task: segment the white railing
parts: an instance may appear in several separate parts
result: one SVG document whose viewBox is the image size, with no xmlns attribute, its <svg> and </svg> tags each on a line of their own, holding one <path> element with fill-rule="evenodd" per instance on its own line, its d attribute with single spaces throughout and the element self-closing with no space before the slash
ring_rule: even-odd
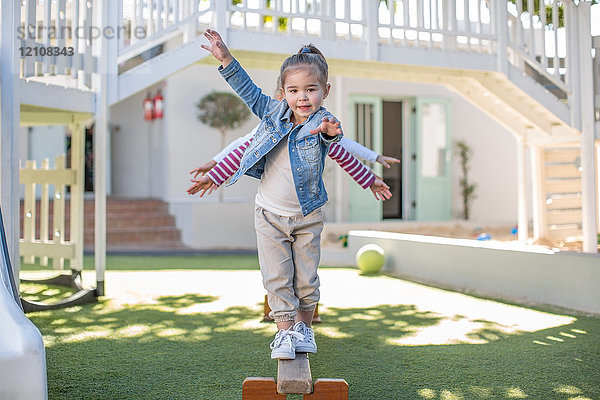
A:
<svg viewBox="0 0 600 400">
<path fill-rule="evenodd" d="M 209 26 L 213 15 L 214 1 L 199 0 L 121 0 L 118 3 L 121 8 L 118 14 L 119 21 L 117 25 L 125 27 L 125 34 L 119 38 L 118 63 L 123 63 L 181 35 L 180 43 L 184 43 L 197 36 L 199 28 Z"/>
<path fill-rule="evenodd" d="M 26 78 L 34 76 L 59 75 L 67 75 L 77 80 L 79 87 L 91 87 L 91 74 L 96 71 L 96 61 L 92 52 L 93 39 L 101 34 L 98 29 L 93 23 L 94 9 L 94 2 L 87 0 L 19 0 L 21 7 L 21 23 L 17 30 L 17 37 L 20 41 L 21 77 Z"/>
<path fill-rule="evenodd" d="M 507 2 L 509 36 L 508 41 L 511 52 L 509 59 L 511 63 L 523 72 L 529 72 L 528 67 L 532 68 L 542 77 L 537 77 L 538 81 L 559 97 L 566 98 L 568 90 L 567 71 L 569 64 L 567 49 L 569 45 L 568 31 L 569 18 L 568 6 L 573 7 L 570 1 L 546 0 L 540 0 L 537 4 L 532 0 L 514 0 Z"/>
<path fill-rule="evenodd" d="M 574 69 L 569 60 L 569 48 L 577 45 L 569 33 L 577 29 L 570 21 L 576 7 L 571 0 L 374 0 L 120 0 L 103 2 L 116 17 L 107 22 L 110 26 L 94 26 L 92 17 L 100 11 L 92 9 L 97 2 L 83 0 L 23 0 L 21 4 L 23 48 L 32 47 L 30 56 L 22 56 L 23 76 L 50 74 L 69 74 L 75 78 L 84 74 L 88 83 L 89 74 L 95 71 L 96 61 L 92 54 L 92 34 L 108 28 L 118 42 L 117 61 L 122 67 L 131 60 L 135 66 L 170 48 L 183 44 L 198 36 L 206 26 L 276 34 L 294 35 L 366 43 L 366 51 L 370 52 L 378 46 L 409 47 L 492 54 L 502 58 L 498 64 L 509 63 L 531 76 L 560 98 L 565 99 L 570 93 L 571 84 L 569 69 Z M 48 55 L 48 47 L 60 48 L 73 46 L 74 56 Z"/>
<path fill-rule="evenodd" d="M 490 41 L 494 39 L 490 34 L 490 13 L 486 0 L 462 0 L 458 2 L 439 0 L 382 0 L 378 1 L 364 0 L 295 0 L 264 1 L 250 0 L 242 0 L 229 5 L 230 17 L 230 25 L 237 28 L 334 38 L 344 40 L 368 40 L 373 34 L 379 43 L 387 43 L 400 46 L 417 46 L 451 48 L 461 44 L 468 48 L 476 47 L 480 51 L 484 42 L 486 51 L 490 49 Z"/>
<path fill-rule="evenodd" d="M 492 24 L 491 13 L 486 0 L 464 0 L 454 1 L 432 0 L 413 1 L 405 0 L 388 0 L 379 2 L 378 17 L 378 31 L 380 39 L 387 39 L 386 43 L 408 46 L 417 46 L 436 47 L 453 49 L 462 48 L 472 51 L 492 52 Z"/>
<path fill-rule="evenodd" d="M 239 29 L 356 41 L 373 41 L 381 45 L 428 48 L 497 54 L 500 35 L 507 35 L 508 61 L 520 70 L 531 75 L 558 97 L 563 98 L 568 90 L 566 77 L 568 64 L 566 48 L 567 44 L 568 22 L 566 6 L 572 6 L 571 1 L 543 0 L 536 2 L 532 0 L 361 0 L 238 0 L 229 2 L 229 27 Z M 540 3 L 544 5 L 542 13 L 539 8 Z M 497 1 L 505 3 L 497 7 Z M 504 15 L 497 16 L 498 11 Z"/>
</svg>

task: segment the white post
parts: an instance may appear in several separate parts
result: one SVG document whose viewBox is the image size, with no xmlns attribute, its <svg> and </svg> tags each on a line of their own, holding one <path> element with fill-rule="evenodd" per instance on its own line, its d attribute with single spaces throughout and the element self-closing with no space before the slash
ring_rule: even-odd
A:
<svg viewBox="0 0 600 400">
<path fill-rule="evenodd" d="M 517 159 L 518 175 L 517 179 L 518 185 L 518 241 L 525 243 L 528 238 L 528 222 L 527 201 L 527 197 L 526 190 L 527 192 L 526 177 L 526 159 L 527 145 L 525 139 L 517 138 Z"/>
<path fill-rule="evenodd" d="M 495 31 L 497 39 L 496 46 L 497 67 L 497 71 L 507 75 L 508 71 L 508 54 L 507 50 L 508 42 L 508 16 L 506 6 L 506 0 L 493 0 L 494 4 L 493 10 L 494 14 L 493 20 L 495 25 Z M 464 10 L 467 15 L 469 10 Z"/>
<path fill-rule="evenodd" d="M 581 141 L 582 193 L 582 214 L 583 252 L 597 253 L 597 235 L 598 231 L 596 201 L 596 180 L 594 124 L 594 101 L 593 84 L 581 84 L 579 93 L 581 113 L 580 115 L 582 136 Z M 580 47 L 578 66 L 578 74 L 581 82 L 591 82 L 593 76 L 591 50 L 592 46 L 590 12 L 590 2 L 581 2 L 577 5 L 579 36 L 578 40 Z"/>
<path fill-rule="evenodd" d="M 452 50 L 456 50 L 457 38 L 457 31 L 456 8 L 456 3 L 453 1 L 447 1 L 443 2 L 444 24 L 444 28 L 447 33 L 444 35 L 444 39 L 443 44 L 446 49 Z"/>
<path fill-rule="evenodd" d="M 533 226 L 533 238 L 536 239 L 546 236 L 547 227 L 545 218 L 546 200 L 544 196 L 544 170 L 543 149 L 539 146 L 530 146 L 530 159 L 532 183 Z"/>
<path fill-rule="evenodd" d="M 582 78 L 579 74 L 580 70 L 581 51 L 581 47 L 578 28 L 580 24 L 578 10 L 575 5 L 568 2 L 563 3 L 566 34 L 566 81 L 568 96 L 568 102 L 571 113 L 571 125 L 580 131 L 581 127 L 581 97 L 580 95 L 581 89 Z M 558 63 L 558 57 L 554 56 L 554 63 Z M 589 30 L 586 36 L 590 36 Z M 555 49 L 557 49 L 556 42 Z"/>
<path fill-rule="evenodd" d="M 334 8 L 334 3 L 330 1 L 326 1 L 323 5 L 323 12 L 325 19 L 321 21 L 321 37 L 329 39 L 335 39 L 335 24 L 333 20 L 335 16 Z"/>
<path fill-rule="evenodd" d="M 106 267 L 106 164 L 109 111 L 108 95 L 109 91 L 109 57 L 105 56 L 109 51 L 109 40 L 103 35 L 96 40 L 96 54 L 98 58 L 98 66 L 96 76 L 96 105 L 94 139 L 94 181 L 95 203 L 95 234 L 94 251 L 97 287 L 97 296 L 104 296 L 104 274 Z M 111 10 L 109 6 L 109 0 L 101 0 L 95 4 L 99 7 L 97 26 L 103 27 L 111 20 L 110 16 Z"/>
<path fill-rule="evenodd" d="M 195 35 L 195 23 L 188 22 L 185 26 L 183 32 L 183 43 L 186 43 L 193 39 Z M 191 9 L 189 0 L 183 0 L 182 9 L 182 19 L 187 18 L 190 14 L 195 11 Z M 176 1 L 182 1 L 178 0 Z"/>
<path fill-rule="evenodd" d="M 378 18 L 378 13 L 379 1 L 366 1 L 365 3 L 366 25 L 365 30 L 366 28 L 367 40 L 366 39 L 367 48 L 366 59 L 369 60 L 374 61 L 378 60 L 378 29 L 379 25 Z"/>
<path fill-rule="evenodd" d="M 1 204 L 9 254 L 11 258 L 15 282 L 19 282 L 19 215 L 20 211 L 19 154 L 20 110 L 18 97 L 19 71 L 18 45 L 16 36 L 17 28 L 20 24 L 20 11 L 21 3 L 13 0 L 1 0 L 0 13 L 2 24 L 0 31 L 0 82 L 0 155 L 1 170 L 0 179 Z"/>
<path fill-rule="evenodd" d="M 107 60 L 107 73 L 104 77 L 107 86 L 106 99 L 108 107 L 117 102 L 118 94 L 118 64 L 117 60 L 121 41 L 117 34 L 119 27 L 123 22 L 122 0 L 119 0 L 120 7 L 113 7 L 109 8 L 107 18 L 103 26 L 110 27 L 115 36 L 105 38 L 106 42 L 106 49 L 103 55 Z M 106 159 L 105 185 L 106 195 L 110 195 L 112 191 L 112 167 L 111 142 L 112 136 L 109 124 L 108 114 L 106 119 L 107 125 L 106 136 L 105 140 L 106 144 L 106 152 L 105 161 Z M 111 6 L 114 3 L 110 2 Z"/>
<path fill-rule="evenodd" d="M 228 6 L 229 2 L 220 1 L 216 1 L 214 5 L 214 22 L 215 30 L 217 30 L 226 44 L 228 44 L 228 26 L 227 22 L 228 10 Z"/>
<path fill-rule="evenodd" d="M 70 269 L 79 271 L 83 270 L 84 238 L 84 196 L 85 152 L 85 129 L 80 123 L 70 125 L 71 137 L 71 169 L 75 171 L 75 184 L 71 186 L 70 211 L 70 241 L 75 244 L 75 255 L 71 262 Z"/>
</svg>

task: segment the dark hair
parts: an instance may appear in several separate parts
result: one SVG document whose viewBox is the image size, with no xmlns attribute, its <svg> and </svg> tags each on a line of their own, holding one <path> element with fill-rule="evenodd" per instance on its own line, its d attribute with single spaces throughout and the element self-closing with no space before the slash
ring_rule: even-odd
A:
<svg viewBox="0 0 600 400">
<path fill-rule="evenodd" d="M 301 67 L 306 66 L 310 67 L 317 76 L 320 84 L 321 83 L 324 88 L 328 81 L 328 65 L 323 55 L 317 47 L 313 44 L 303 45 L 297 53 L 287 58 L 283 63 L 280 69 L 278 84 L 282 88 L 285 80 L 286 73 L 291 69 L 301 68 Z"/>
</svg>

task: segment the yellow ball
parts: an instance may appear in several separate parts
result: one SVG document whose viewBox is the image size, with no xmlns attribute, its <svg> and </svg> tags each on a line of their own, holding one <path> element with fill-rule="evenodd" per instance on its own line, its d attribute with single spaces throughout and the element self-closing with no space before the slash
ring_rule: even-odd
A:
<svg viewBox="0 0 600 400">
<path fill-rule="evenodd" d="M 356 262 L 359 269 L 362 274 L 374 274 L 378 273 L 383 266 L 385 261 L 384 250 L 380 246 L 373 244 L 367 244 L 359 249 L 356 256 Z"/>
</svg>

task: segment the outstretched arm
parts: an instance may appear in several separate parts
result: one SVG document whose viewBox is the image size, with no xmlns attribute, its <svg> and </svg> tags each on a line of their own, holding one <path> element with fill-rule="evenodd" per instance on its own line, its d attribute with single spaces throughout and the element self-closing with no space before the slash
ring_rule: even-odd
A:
<svg viewBox="0 0 600 400">
<path fill-rule="evenodd" d="M 230 153 L 241 146 L 245 143 L 252 140 L 258 128 L 258 124 L 256 127 L 252 129 L 249 133 L 232 141 L 223 149 L 217 154 L 213 158 L 217 163 L 223 160 Z"/>
<path fill-rule="evenodd" d="M 376 160 L 379 164 L 380 164 L 387 168 L 390 168 L 391 166 L 390 164 L 400 163 L 400 160 L 396 158 L 388 156 L 380 155 L 379 154 Z"/>
<path fill-rule="evenodd" d="M 376 179 L 375 175 L 363 164 L 354 156 L 338 143 L 333 143 L 329 148 L 328 156 L 334 160 L 364 189 L 370 187 Z"/>
<path fill-rule="evenodd" d="M 246 149 L 252 140 L 252 139 L 245 142 L 226 156 L 209 171 L 206 175 L 218 186 L 220 186 L 232 176 L 233 176 L 240 166 L 242 157 Z"/>
<path fill-rule="evenodd" d="M 321 134 L 322 139 L 329 144 L 337 142 L 341 139 L 343 134 L 340 123 L 333 115 L 327 115 L 322 117 L 320 125 L 316 128 L 308 132 L 314 134 Z"/>
<path fill-rule="evenodd" d="M 370 149 L 355 141 L 344 136 L 340 141 L 340 143 L 344 148 L 355 156 L 366 160 L 372 162 L 377 162 L 386 168 L 390 168 L 391 164 L 398 163 L 401 161 L 393 157 L 378 154 Z"/>
<path fill-rule="evenodd" d="M 239 168 L 243 154 L 250 143 L 252 139 L 250 139 L 224 157 L 224 159 L 218 163 L 209 171 L 204 175 L 197 179 L 192 179 L 193 185 L 187 190 L 188 194 L 195 194 L 201 191 L 200 198 L 208 191 L 210 193 L 221 185 L 234 174 Z"/>
<path fill-rule="evenodd" d="M 256 126 L 253 130 L 244 136 L 238 138 L 231 142 L 222 150 L 217 154 L 210 160 L 190 172 L 190 174 L 194 174 L 193 178 L 195 179 L 200 175 L 204 175 L 214 167 L 226 157 L 233 151 L 252 139 L 257 129 Z"/>
<path fill-rule="evenodd" d="M 209 45 L 200 45 L 204 49 L 210 51 L 213 56 L 222 64 L 219 68 L 219 72 L 241 99 L 245 102 L 255 115 L 262 119 L 265 113 L 278 105 L 278 101 L 262 93 L 259 87 L 257 87 L 236 59 L 234 59 L 218 32 L 211 29 L 207 29 L 204 33 L 205 38 L 209 41 Z"/>
<path fill-rule="evenodd" d="M 340 165 L 363 189 L 370 188 L 376 199 L 384 201 L 391 198 L 392 195 L 388 185 L 382 180 L 372 173 L 372 171 L 363 164 L 342 146 L 338 143 L 333 143 L 330 147 L 328 155 Z"/>
<path fill-rule="evenodd" d="M 204 175 L 218 163 L 213 159 L 212 159 L 207 162 L 203 164 L 191 171 L 190 170 L 190 174 L 194 174 L 193 179 L 197 178 L 199 174 L 200 175 L 202 176 Z"/>
<path fill-rule="evenodd" d="M 207 39 L 209 41 L 209 45 L 200 44 L 202 48 L 209 51 L 217 60 L 221 62 L 223 68 L 227 67 L 233 60 L 233 57 L 218 32 L 211 29 L 205 29 L 204 35 Z"/>
<path fill-rule="evenodd" d="M 349 138 L 345 136 L 341 139 L 339 144 L 344 147 L 347 151 L 351 153 L 355 156 L 363 159 L 370 162 L 376 162 L 378 155 L 378 153 Z"/>
<path fill-rule="evenodd" d="M 369 186 L 374 195 L 376 199 L 384 201 L 391 198 L 392 194 L 388 185 L 380 179 L 378 178 Z"/>
<path fill-rule="evenodd" d="M 187 193 L 191 195 L 201 192 L 199 197 L 203 197 L 208 190 L 209 195 L 213 191 L 219 187 L 206 175 L 204 175 L 199 178 L 190 180 L 193 182 L 191 187 L 187 189 Z"/>
</svg>

